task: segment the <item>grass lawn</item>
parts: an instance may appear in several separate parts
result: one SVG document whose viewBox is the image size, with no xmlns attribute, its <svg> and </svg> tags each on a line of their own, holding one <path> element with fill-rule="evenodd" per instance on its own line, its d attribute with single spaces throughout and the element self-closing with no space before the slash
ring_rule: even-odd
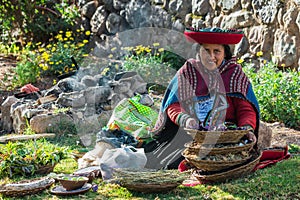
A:
<svg viewBox="0 0 300 200">
<path fill-rule="evenodd" d="M 14 199 L 85 199 L 153 199 L 157 200 L 162 199 L 300 199 L 300 157 L 299 155 L 278 163 L 274 166 L 259 170 L 249 176 L 245 177 L 225 183 L 221 183 L 212 185 L 200 185 L 192 187 L 188 187 L 180 186 L 173 190 L 167 193 L 157 193 L 145 194 L 137 192 L 133 192 L 114 184 L 105 184 L 100 178 L 95 180 L 94 183 L 99 185 L 97 192 L 89 191 L 83 194 L 68 196 L 58 196 L 50 194 L 50 189 L 45 190 L 37 194 Z M 67 159 L 62 161 L 55 167 L 54 172 L 59 173 L 71 173 L 78 168 L 75 160 L 71 159 Z M 0 195 L 0 199 L 11 199 L 13 198 L 8 198 Z M 1 182 L 6 180 L 1 180 Z M 54 187 L 55 185 L 50 186 Z"/>
</svg>

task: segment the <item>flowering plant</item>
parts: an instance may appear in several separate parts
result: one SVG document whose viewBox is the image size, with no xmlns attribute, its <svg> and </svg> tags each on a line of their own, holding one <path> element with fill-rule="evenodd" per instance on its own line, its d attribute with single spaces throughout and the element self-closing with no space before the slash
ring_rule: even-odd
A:
<svg viewBox="0 0 300 200">
<path fill-rule="evenodd" d="M 83 32 L 85 31 L 77 29 L 75 32 L 71 31 L 65 31 L 67 32 L 60 31 L 51 41 L 57 40 L 57 43 L 49 44 L 44 47 L 39 45 L 38 51 L 40 54 L 40 58 L 41 62 L 40 62 L 39 66 L 46 75 L 60 75 L 76 70 L 76 64 L 71 58 L 73 57 L 75 61 L 78 60 L 82 60 L 82 58 L 87 56 L 85 46 L 88 42 L 88 40 L 81 36 L 90 36 L 90 31 Z"/>
</svg>

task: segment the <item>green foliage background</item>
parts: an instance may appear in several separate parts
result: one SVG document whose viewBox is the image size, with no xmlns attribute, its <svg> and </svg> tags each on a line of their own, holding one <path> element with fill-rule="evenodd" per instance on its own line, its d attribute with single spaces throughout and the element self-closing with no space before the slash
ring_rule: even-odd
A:
<svg viewBox="0 0 300 200">
<path fill-rule="evenodd" d="M 274 63 L 269 62 L 256 71 L 254 67 L 250 64 L 246 65 L 244 68 L 245 73 L 248 75 L 252 82 L 255 94 L 256 94 L 260 107 L 262 120 L 268 122 L 274 122 L 276 121 L 283 122 L 286 126 L 295 128 L 300 130 L 300 72 L 293 70 L 285 69 L 287 70 L 280 70 L 276 67 Z"/>
</svg>

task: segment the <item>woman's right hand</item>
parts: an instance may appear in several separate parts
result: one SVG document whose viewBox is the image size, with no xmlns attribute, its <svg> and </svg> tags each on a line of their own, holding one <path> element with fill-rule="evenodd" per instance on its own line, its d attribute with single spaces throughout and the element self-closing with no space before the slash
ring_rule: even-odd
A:
<svg viewBox="0 0 300 200">
<path fill-rule="evenodd" d="M 189 118 L 186 120 L 185 127 L 185 128 L 190 129 L 197 129 L 197 131 L 200 127 L 199 126 L 199 121 L 193 118 Z"/>
</svg>

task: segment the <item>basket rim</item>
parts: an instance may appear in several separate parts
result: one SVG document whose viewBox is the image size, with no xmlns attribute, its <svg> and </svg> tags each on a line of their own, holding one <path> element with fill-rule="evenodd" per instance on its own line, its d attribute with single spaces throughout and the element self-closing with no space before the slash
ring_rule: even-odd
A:
<svg viewBox="0 0 300 200">
<path fill-rule="evenodd" d="M 195 129 L 185 128 L 183 129 L 186 131 L 190 132 L 194 133 L 192 132 L 199 133 L 208 133 L 206 134 L 215 133 L 220 133 L 218 134 L 223 133 L 247 133 L 250 131 L 248 130 L 232 130 L 216 131 L 203 131 Z"/>
<path fill-rule="evenodd" d="M 194 145 L 190 145 L 195 141 L 193 141 L 186 143 L 184 146 L 191 151 L 196 151 L 201 154 L 201 152 L 205 153 L 208 155 L 222 154 L 239 152 L 240 151 L 249 151 L 254 147 L 255 143 L 251 142 L 252 143 L 244 144 L 243 146 L 239 146 L 219 147 L 205 147 L 205 145 L 198 144 L 193 146 Z"/>
<path fill-rule="evenodd" d="M 192 174 L 194 176 L 199 180 L 201 181 L 202 180 L 215 181 L 212 179 L 216 179 L 218 178 L 222 180 L 223 180 L 225 176 L 230 176 L 234 174 L 235 173 L 242 173 L 249 169 L 250 172 L 250 167 L 252 171 L 256 163 L 258 163 L 262 155 L 262 152 L 260 152 L 258 156 L 251 161 L 238 167 L 228 170 L 227 170 L 224 172 L 207 175 L 202 175 L 194 171 Z M 223 179 L 222 178 L 223 176 Z"/>
<path fill-rule="evenodd" d="M 202 131 L 194 129 L 185 129 L 187 128 L 183 129 L 192 137 L 193 137 L 193 141 L 200 142 L 204 144 L 210 144 L 229 143 L 236 143 L 242 139 L 249 131 L 250 130 L 236 130 L 216 131 Z"/>
<path fill-rule="evenodd" d="M 181 185 L 183 181 L 182 182 L 166 183 L 159 183 L 161 184 L 155 183 L 143 183 L 135 184 L 121 183 L 121 186 L 127 188 L 127 189 L 141 192 L 146 193 L 156 192 L 160 192 L 169 191 L 170 189 L 174 189 L 180 185 Z"/>
<path fill-rule="evenodd" d="M 249 153 L 249 155 L 244 157 L 244 158 L 233 160 L 225 161 L 221 161 L 205 160 L 192 158 L 196 156 L 184 155 L 185 149 L 182 153 L 182 157 L 183 156 L 187 159 L 191 160 L 195 162 L 206 164 L 214 165 L 215 164 L 219 165 L 221 164 L 225 164 L 229 163 L 230 164 L 237 163 L 247 160 L 252 157 Z"/>
</svg>

